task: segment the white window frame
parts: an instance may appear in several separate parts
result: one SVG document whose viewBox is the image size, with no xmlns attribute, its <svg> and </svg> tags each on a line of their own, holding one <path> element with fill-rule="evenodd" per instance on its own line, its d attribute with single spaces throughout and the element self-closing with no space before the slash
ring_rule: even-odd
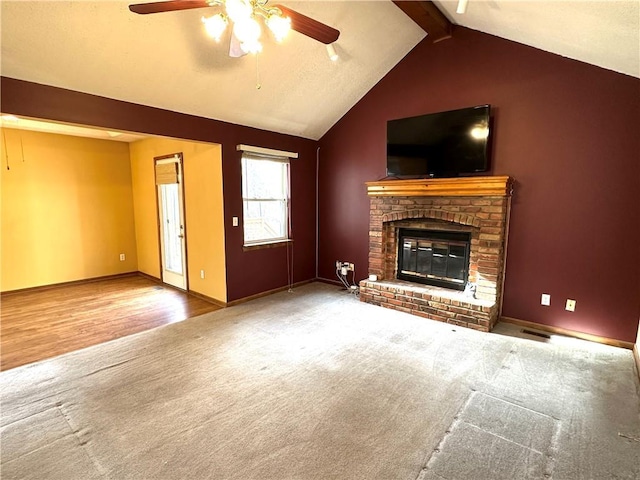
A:
<svg viewBox="0 0 640 480">
<path fill-rule="evenodd" d="M 241 157 L 242 169 L 242 190 L 243 212 L 243 242 L 244 246 L 252 246 L 290 241 L 290 229 L 290 178 L 289 172 L 290 166 L 290 159 L 286 156 L 266 154 L 262 152 L 258 153 L 253 150 L 244 150 Z M 285 231 L 283 236 L 266 237 L 252 240 L 247 240 L 246 220 L 244 213 L 249 202 L 279 202 L 283 205 L 284 218 L 282 219 Z M 283 191 L 283 196 L 275 198 L 249 198 L 247 192 L 247 185 L 248 177 L 246 173 L 252 162 L 264 162 L 262 161 L 274 162 L 284 164 L 282 181 Z M 285 152 L 277 151 L 277 153 L 289 153 Z"/>
</svg>

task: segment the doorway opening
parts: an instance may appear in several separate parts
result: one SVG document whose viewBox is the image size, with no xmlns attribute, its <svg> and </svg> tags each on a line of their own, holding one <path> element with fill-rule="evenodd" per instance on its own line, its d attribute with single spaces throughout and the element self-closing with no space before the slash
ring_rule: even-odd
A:
<svg viewBox="0 0 640 480">
<path fill-rule="evenodd" d="M 160 241 L 161 273 L 163 282 L 183 290 L 187 290 L 186 236 L 184 206 L 183 161 L 182 152 L 170 155 L 155 158 L 155 173 L 157 189 L 159 232 Z"/>
</svg>

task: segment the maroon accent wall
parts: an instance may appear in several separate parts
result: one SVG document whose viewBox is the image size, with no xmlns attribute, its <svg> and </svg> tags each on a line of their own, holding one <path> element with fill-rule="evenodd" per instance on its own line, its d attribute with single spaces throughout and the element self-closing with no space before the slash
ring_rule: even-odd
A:
<svg viewBox="0 0 640 480">
<path fill-rule="evenodd" d="M 249 144 L 299 153 L 299 159 L 291 161 L 293 253 L 294 283 L 315 278 L 315 186 L 317 142 L 305 139 L 140 105 L 43 85 L 2 77 L 0 87 L 2 112 L 30 117 L 200 141 L 222 144 L 223 160 L 223 179 L 228 302 L 287 285 L 287 257 L 285 247 L 243 252 L 242 227 L 232 227 L 232 216 L 242 216 L 240 153 L 236 151 L 236 144 Z"/>
<path fill-rule="evenodd" d="M 453 39 L 431 44 L 427 39 L 418 45 L 320 140 L 319 277 L 335 278 L 335 260 L 355 262 L 358 280 L 367 277 L 369 200 L 363 182 L 380 179 L 386 175 L 386 120 L 489 103 L 494 110 L 493 175 L 510 175 L 515 178 L 502 315 L 631 342 L 635 341 L 640 313 L 640 146 L 640 80 L 464 28 L 456 28 Z M 563 310 L 567 297 L 578 301 L 574 313 Z M 551 293 L 551 307 L 540 306 L 541 293 Z"/>
</svg>

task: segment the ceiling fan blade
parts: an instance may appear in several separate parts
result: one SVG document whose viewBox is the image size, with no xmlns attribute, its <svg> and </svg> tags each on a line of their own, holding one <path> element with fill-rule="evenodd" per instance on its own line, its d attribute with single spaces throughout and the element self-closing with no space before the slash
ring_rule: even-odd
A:
<svg viewBox="0 0 640 480">
<path fill-rule="evenodd" d="M 163 1 L 140 4 L 135 4 L 129 5 L 130 12 L 131 11 L 138 14 L 148 14 L 182 10 L 200 8 L 209 7 L 210 3 L 206 1 L 190 0 L 171 0 L 167 1 Z"/>
<path fill-rule="evenodd" d="M 291 19 L 291 29 L 325 44 L 330 44 L 336 41 L 340 35 L 340 31 L 336 29 L 281 5 L 273 5 L 282 11 L 283 15 Z"/>
</svg>

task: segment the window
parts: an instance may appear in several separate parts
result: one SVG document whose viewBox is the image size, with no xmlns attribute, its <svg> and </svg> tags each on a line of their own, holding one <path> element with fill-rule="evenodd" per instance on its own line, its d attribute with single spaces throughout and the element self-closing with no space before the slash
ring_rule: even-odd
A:
<svg viewBox="0 0 640 480">
<path fill-rule="evenodd" d="M 289 240 L 289 159 L 285 157 L 258 154 L 244 151 L 242 157 L 242 181 L 244 244 L 250 245 Z"/>
</svg>

